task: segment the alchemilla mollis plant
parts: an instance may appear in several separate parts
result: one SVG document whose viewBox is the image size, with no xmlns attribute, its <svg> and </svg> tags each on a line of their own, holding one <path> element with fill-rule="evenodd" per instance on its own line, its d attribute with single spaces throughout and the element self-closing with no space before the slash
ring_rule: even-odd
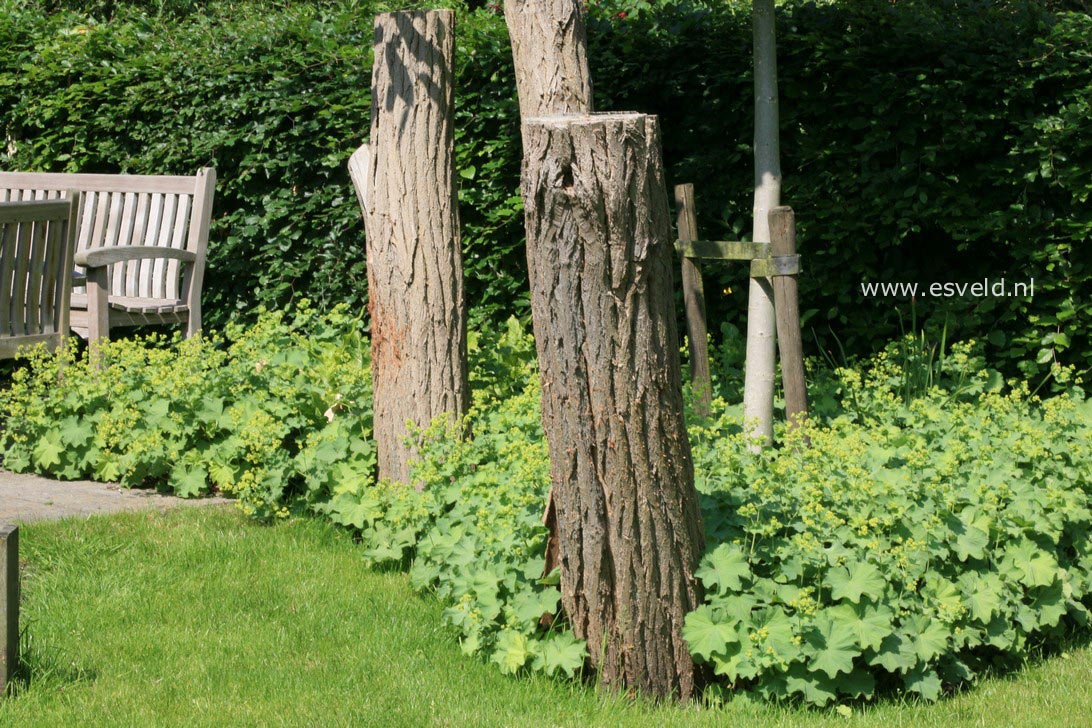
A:
<svg viewBox="0 0 1092 728">
<path fill-rule="evenodd" d="M 985 669 L 1015 663 L 1088 620 L 1092 586 L 1092 406 L 1079 390 L 1045 399 L 985 367 L 973 344 L 955 345 L 942 359 L 927 358 L 928 378 L 904 340 L 865 363 L 816 376 L 816 413 L 805 433 L 778 433 L 782 446 L 754 453 L 741 433 L 737 408 L 717 399 L 713 415 L 689 428 L 709 547 L 698 572 L 706 591 L 705 602 L 686 619 L 685 634 L 695 659 L 710 665 L 719 690 L 732 689 L 817 705 L 904 692 L 930 701 L 977 678 Z M 581 674 L 588 649 L 558 618 L 558 573 L 543 574 L 546 536 L 541 514 L 550 482 L 532 340 L 514 319 L 499 331 L 484 326 L 469 338 L 476 402 L 465 423 L 438 421 L 413 434 L 421 443 L 411 485 L 375 481 L 367 350 L 357 319 L 340 310 L 322 316 L 306 306 L 292 314 L 265 313 L 254 327 L 189 341 L 118 341 L 104 349 L 101 372 L 71 355 L 34 354 L 0 396 L 7 416 L 0 442 L 7 468 L 162 487 L 187 496 L 215 490 L 237 496 L 245 511 L 263 520 L 311 510 L 357 531 L 367 563 L 408 568 L 414 587 L 438 596 L 465 652 L 490 660 L 506 672 L 538 671 L 571 677 Z"/>
</svg>

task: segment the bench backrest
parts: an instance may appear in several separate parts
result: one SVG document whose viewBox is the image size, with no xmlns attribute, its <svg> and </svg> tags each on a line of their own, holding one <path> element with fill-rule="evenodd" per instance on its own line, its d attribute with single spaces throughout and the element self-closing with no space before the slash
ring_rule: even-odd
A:
<svg viewBox="0 0 1092 728">
<path fill-rule="evenodd" d="M 75 222 L 79 212 L 70 200 L 0 203 L 0 359 L 14 356 L 20 346 L 44 343 L 53 348 L 62 344 L 68 333 L 69 310 Z"/>
<path fill-rule="evenodd" d="M 0 201 L 55 199 L 65 196 L 67 190 L 77 190 L 81 197 L 81 214 L 78 223 L 77 251 L 109 246 L 155 246 L 185 249 L 195 254 L 198 260 L 191 266 L 181 266 L 177 260 L 147 259 L 110 265 L 110 295 L 162 299 L 188 299 L 201 294 L 215 181 L 215 169 L 203 168 L 194 176 L 165 176 L 0 172 Z"/>
</svg>

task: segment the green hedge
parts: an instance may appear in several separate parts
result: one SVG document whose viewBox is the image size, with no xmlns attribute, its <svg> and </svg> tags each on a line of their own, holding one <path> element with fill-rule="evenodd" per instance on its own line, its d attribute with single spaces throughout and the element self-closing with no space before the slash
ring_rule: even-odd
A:
<svg viewBox="0 0 1092 728">
<path fill-rule="evenodd" d="M 861 0 L 825 4 L 793 0 L 779 7 L 784 201 L 796 208 L 806 268 L 802 289 L 809 346 L 864 352 L 915 323 L 948 321 L 950 336 L 988 339 L 991 356 L 1011 371 L 1017 362 L 1088 362 L 1092 296 L 1092 132 L 1091 19 L 1080 3 Z M 192 173 L 199 165 L 214 164 L 220 173 L 205 307 L 211 324 L 247 316 L 256 302 L 279 308 L 298 296 L 362 308 L 366 300 L 362 223 L 345 169 L 346 158 L 368 133 L 371 16 L 387 4 L 341 0 L 303 4 L 51 2 L 0 1 L 0 125 L 8 143 L 0 151 L 0 169 Z M 695 182 L 702 228 L 709 237 L 740 237 L 749 232 L 752 132 L 749 4 L 612 0 L 590 7 L 590 60 L 599 108 L 636 108 L 661 115 L 669 182 Z M 518 122 L 510 55 L 502 17 L 489 6 L 460 14 L 457 60 L 457 136 L 468 295 L 479 316 L 528 312 L 519 184 Z M 857 288 L 862 281 L 1022 281 L 1035 277 L 1035 299 L 866 300 Z M 710 309 L 715 319 L 738 321 L 745 309 L 742 268 L 708 265 Z M 77 10 L 42 13 L 60 4 Z"/>
</svg>

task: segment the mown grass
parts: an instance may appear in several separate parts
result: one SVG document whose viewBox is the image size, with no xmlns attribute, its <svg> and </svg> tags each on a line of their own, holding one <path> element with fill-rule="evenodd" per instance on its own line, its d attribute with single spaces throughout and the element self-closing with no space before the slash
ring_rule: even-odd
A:
<svg viewBox="0 0 1092 728">
<path fill-rule="evenodd" d="M 531 726 L 546 725 L 788 726 L 843 725 L 937 726 L 960 725 L 1080 725 L 1092 712 L 1092 649 L 1081 646 L 936 704 L 883 702 L 875 706 L 853 706 L 853 715 L 734 701 L 719 710 L 654 705 L 598 695 L 593 688 L 534 678 L 505 678 L 494 667 L 463 656 L 450 633 L 440 626 L 440 604 L 413 594 L 403 573 L 376 573 L 362 567 L 359 550 L 346 533 L 318 521 L 298 520 L 266 528 L 249 522 L 230 508 L 203 508 L 121 515 L 27 525 L 22 530 L 26 681 L 0 704 L 0 725 L 54 726 L 389 725 Z"/>
</svg>

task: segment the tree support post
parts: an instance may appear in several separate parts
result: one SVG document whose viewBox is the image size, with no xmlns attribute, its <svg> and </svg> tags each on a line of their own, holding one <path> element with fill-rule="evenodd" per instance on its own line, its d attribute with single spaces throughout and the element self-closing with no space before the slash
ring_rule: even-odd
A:
<svg viewBox="0 0 1092 728">
<path fill-rule="evenodd" d="M 702 551 L 703 533 L 683 412 L 677 330 L 673 302 L 670 221 L 657 118 L 637 113 L 535 117 L 524 122 L 525 156 L 523 178 L 532 305 L 543 390 L 543 423 L 549 446 L 553 495 L 559 539 L 562 605 L 576 635 L 587 640 L 591 659 L 603 686 L 636 689 L 648 696 L 691 698 L 696 691 L 696 670 L 681 632 L 685 615 L 701 603 L 700 584 L 693 575 Z"/>
<path fill-rule="evenodd" d="M 19 617 L 20 595 L 18 529 L 15 525 L 0 526 L 0 698 L 4 693 L 18 667 L 19 645 Z"/>
<path fill-rule="evenodd" d="M 683 252 L 686 243 L 699 240 L 694 199 L 694 184 L 687 183 L 675 186 L 678 237 L 680 242 L 681 281 L 688 333 L 692 386 L 695 399 L 695 411 L 699 416 L 708 417 L 711 412 L 711 380 L 707 334 L 707 322 L 702 273 L 696 261 Z"/>
<path fill-rule="evenodd" d="M 774 269 L 772 278 L 776 316 L 777 338 L 779 349 L 785 398 L 787 427 L 791 431 L 804 425 L 807 417 L 807 390 L 804 370 L 796 272 L 781 272 L 799 269 L 799 258 L 796 253 L 795 217 L 791 207 L 779 206 L 770 210 L 768 214 L 771 259 Z"/>
</svg>

